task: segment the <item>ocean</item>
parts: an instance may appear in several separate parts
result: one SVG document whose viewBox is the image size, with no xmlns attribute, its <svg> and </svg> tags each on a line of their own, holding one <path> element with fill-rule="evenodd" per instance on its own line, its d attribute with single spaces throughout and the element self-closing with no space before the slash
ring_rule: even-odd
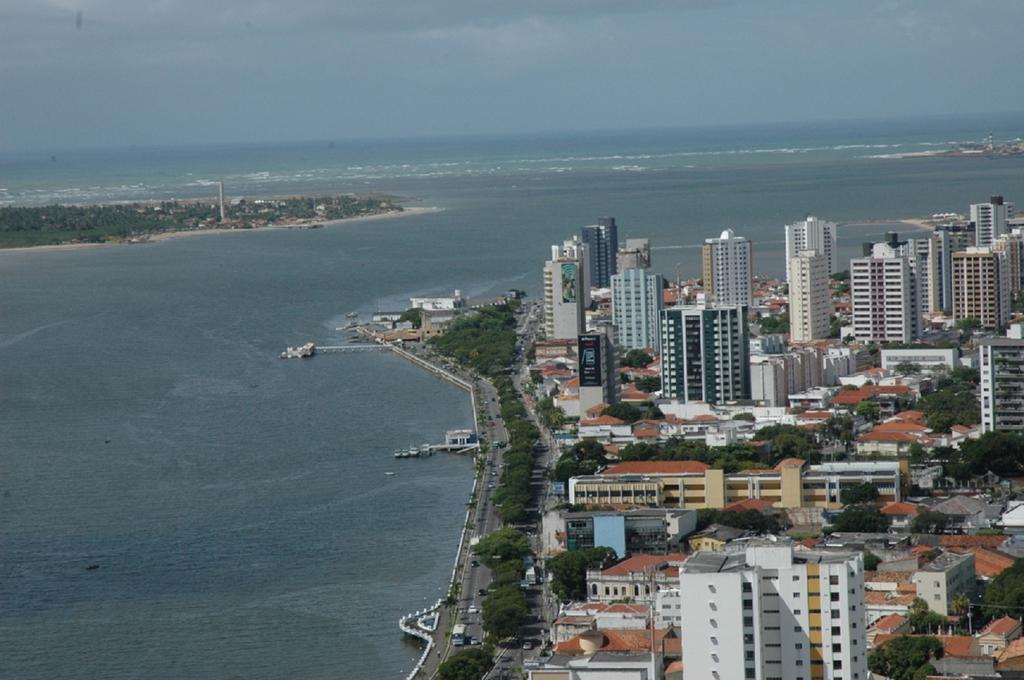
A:
<svg viewBox="0 0 1024 680">
<path fill-rule="evenodd" d="M 418 649 L 401 638 L 396 619 L 444 594 L 471 484 L 471 462 L 457 456 L 395 462 L 391 452 L 472 422 L 467 396 L 393 356 L 380 354 L 322 355 L 308 361 L 280 361 L 284 345 L 335 341 L 347 312 L 403 309 L 411 295 L 450 293 L 455 287 L 477 297 L 516 287 L 536 296 L 548 247 L 605 214 L 617 217 L 621 237 L 651 237 L 656 269 L 670 277 L 698 275 L 700 241 L 730 227 L 753 241 L 756 272 L 783 273 L 783 224 L 811 214 L 840 222 L 841 258 L 859 254 L 860 244 L 890 230 L 913 231 L 895 220 L 957 210 L 998 193 L 1021 201 L 1024 159 L 890 158 L 968 140 L 1016 137 L 1024 117 L 996 116 L 892 122 L 456 139 L 289 144 L 208 148 L 87 150 L 0 154 L 0 206 L 214 196 L 220 178 L 229 197 L 353 191 L 396 193 L 409 205 L 439 207 L 441 211 L 324 228 L 197 236 L 144 245 L 0 254 L 0 677 L 401 678 L 413 666 Z"/>
</svg>

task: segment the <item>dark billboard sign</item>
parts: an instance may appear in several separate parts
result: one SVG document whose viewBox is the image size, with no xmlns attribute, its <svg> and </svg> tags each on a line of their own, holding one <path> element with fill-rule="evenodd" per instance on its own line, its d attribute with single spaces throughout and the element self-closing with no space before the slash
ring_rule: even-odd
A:
<svg viewBox="0 0 1024 680">
<path fill-rule="evenodd" d="M 596 334 L 579 335 L 578 340 L 579 374 L 580 387 L 603 386 L 603 376 L 601 368 L 601 336 Z"/>
</svg>

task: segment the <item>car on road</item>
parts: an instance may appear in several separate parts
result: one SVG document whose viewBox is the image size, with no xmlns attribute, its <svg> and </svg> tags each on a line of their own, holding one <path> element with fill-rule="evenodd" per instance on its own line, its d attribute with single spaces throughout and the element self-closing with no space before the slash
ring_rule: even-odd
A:
<svg viewBox="0 0 1024 680">
<path fill-rule="evenodd" d="M 471 615 L 479 613 L 479 609 L 475 606 L 471 606 L 467 609 L 467 613 Z"/>
<path fill-rule="evenodd" d="M 486 588 L 482 588 L 478 590 L 478 594 L 482 596 L 484 596 L 488 594 L 488 590 Z"/>
<path fill-rule="evenodd" d="M 527 650 L 531 650 L 534 648 L 534 644 L 532 640 L 524 640 L 522 644 L 522 649 Z"/>
<path fill-rule="evenodd" d="M 472 646 L 480 645 L 481 643 L 480 639 L 476 637 L 471 637 L 468 644 Z"/>
</svg>

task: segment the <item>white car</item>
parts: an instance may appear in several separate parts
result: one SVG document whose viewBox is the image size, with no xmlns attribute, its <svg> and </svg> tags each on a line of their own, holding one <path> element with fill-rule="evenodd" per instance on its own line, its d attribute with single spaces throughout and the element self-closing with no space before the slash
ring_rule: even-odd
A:
<svg viewBox="0 0 1024 680">
<path fill-rule="evenodd" d="M 470 606 L 467 611 L 468 614 L 475 614 L 479 613 L 479 609 L 475 606 Z"/>
</svg>

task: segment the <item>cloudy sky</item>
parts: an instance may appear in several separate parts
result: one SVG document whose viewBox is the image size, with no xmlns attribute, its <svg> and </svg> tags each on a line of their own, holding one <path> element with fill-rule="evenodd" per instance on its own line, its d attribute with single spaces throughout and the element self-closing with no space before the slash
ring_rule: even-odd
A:
<svg viewBox="0 0 1024 680">
<path fill-rule="evenodd" d="M 681 126 L 989 112 L 1024 111 L 1021 29 L 1024 24 L 1024 3 L 1019 0 L 317 0 L 0 0 L 0 150 L 64 147 L 309 140 Z"/>
</svg>

